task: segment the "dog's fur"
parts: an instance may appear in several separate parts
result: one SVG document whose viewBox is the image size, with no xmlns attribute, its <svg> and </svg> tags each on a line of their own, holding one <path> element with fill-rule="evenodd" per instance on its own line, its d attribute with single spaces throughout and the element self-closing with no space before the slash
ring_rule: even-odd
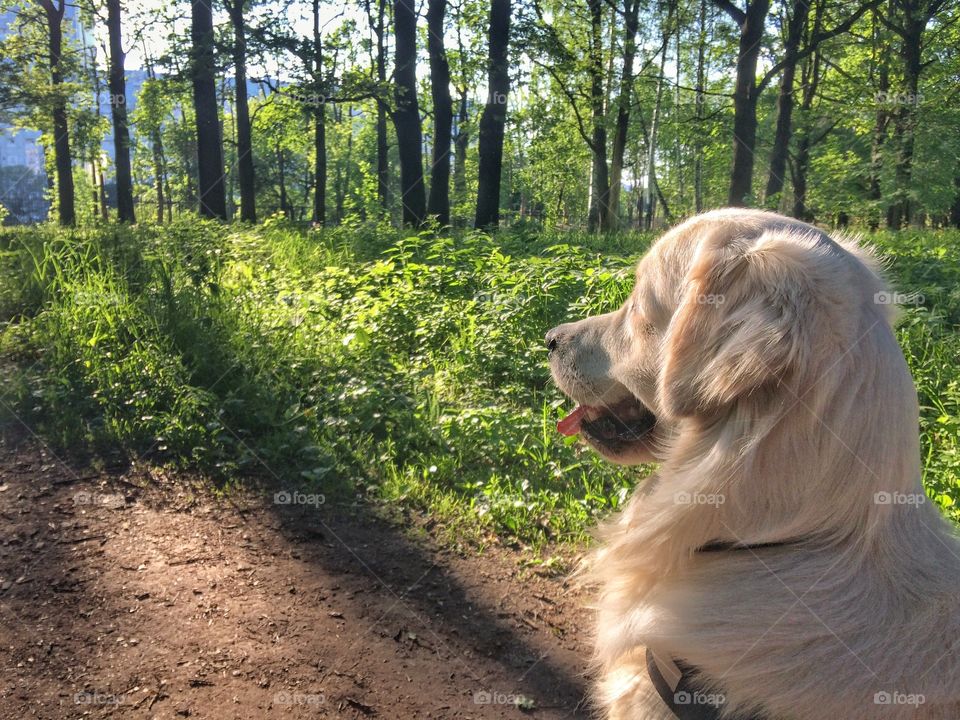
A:
<svg viewBox="0 0 960 720">
<path fill-rule="evenodd" d="M 772 213 L 730 209 L 698 215 L 663 236 L 638 264 L 634 293 L 618 311 L 558 327 L 549 334 L 552 373 L 560 388 L 581 405 L 612 407 L 635 398 L 656 415 L 655 429 L 627 447 L 611 447 L 587 436 L 593 447 L 617 463 L 659 462 L 660 468 L 605 527 L 590 569 L 599 584 L 596 654 L 599 704 L 610 719 L 639 720 L 674 718 L 648 680 L 644 655 L 647 646 L 697 667 L 705 689 L 724 694 L 727 712 L 755 713 L 775 720 L 960 720 L 960 546 L 954 528 L 922 494 L 916 391 L 891 327 L 894 312 L 873 256 L 854 242 Z M 717 541 L 757 547 L 698 553 L 696 549 Z"/>
</svg>

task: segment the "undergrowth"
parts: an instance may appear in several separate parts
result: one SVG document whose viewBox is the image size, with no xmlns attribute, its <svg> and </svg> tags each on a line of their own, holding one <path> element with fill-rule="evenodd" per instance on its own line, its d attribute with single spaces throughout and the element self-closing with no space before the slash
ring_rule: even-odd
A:
<svg viewBox="0 0 960 720">
<path fill-rule="evenodd" d="M 7 360 L 0 412 L 18 418 L 57 448 L 99 456 L 121 449 L 131 456 L 200 470 L 225 483 L 266 476 L 282 487 L 322 493 L 331 501 L 365 498 L 425 508 L 457 532 L 506 535 L 528 543 L 579 539 L 597 516 L 618 508 L 646 469 L 617 469 L 555 433 L 565 401 L 549 381 L 542 334 L 556 323 L 615 308 L 631 289 L 633 264 L 650 240 L 647 236 L 626 234 L 606 239 L 571 233 L 457 233 L 454 238 L 368 226 L 308 231 L 272 221 L 254 229 L 186 219 L 169 226 L 63 231 L 48 227 L 0 230 L 0 351 Z M 960 392 L 958 388 L 960 236 L 944 232 L 873 236 L 899 289 L 924 296 L 906 308 L 898 332 L 915 376 L 921 400 L 925 482 L 932 498 L 960 519 Z"/>
</svg>

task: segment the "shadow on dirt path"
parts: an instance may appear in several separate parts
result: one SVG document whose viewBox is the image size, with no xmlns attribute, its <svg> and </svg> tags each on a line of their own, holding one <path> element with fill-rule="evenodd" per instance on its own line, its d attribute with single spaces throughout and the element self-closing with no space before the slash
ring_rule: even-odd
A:
<svg viewBox="0 0 960 720">
<path fill-rule="evenodd" d="M 111 474 L 80 470 L 60 461 L 37 438 L 7 432 L 0 446 L 0 645 L 3 669 L 0 717 L 261 718 L 265 717 L 498 718 L 587 718 L 584 698 L 589 619 L 578 598 L 562 581 L 518 569 L 518 557 L 503 549 L 467 558 L 435 547 L 425 532 L 381 521 L 366 508 L 274 504 L 271 497 L 249 493 L 217 499 L 204 486 L 150 467 L 122 468 Z"/>
</svg>

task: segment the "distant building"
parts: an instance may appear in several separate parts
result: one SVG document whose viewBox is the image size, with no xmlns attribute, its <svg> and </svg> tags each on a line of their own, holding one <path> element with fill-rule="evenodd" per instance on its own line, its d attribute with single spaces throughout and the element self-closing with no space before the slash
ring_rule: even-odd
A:
<svg viewBox="0 0 960 720">
<path fill-rule="evenodd" d="M 49 207 L 47 196 L 48 184 L 44 148 L 39 142 L 41 134 L 37 131 L 21 129 L 0 121 L 0 202 L 10 213 L 7 223 L 29 223 L 42 222 L 47 218 Z M 68 4 L 65 11 L 65 34 L 83 49 L 86 60 L 85 67 L 96 58 L 96 45 L 89 31 L 78 21 L 76 4 Z M 127 102 L 129 111 L 135 109 L 137 96 L 148 74 L 142 70 L 127 71 Z M 109 120 L 111 109 L 105 69 L 101 76 L 102 86 L 99 101 L 100 113 Z M 13 12 L 0 12 L 0 38 L 6 37 L 15 28 Z M 103 154 L 113 163 L 115 156 L 112 128 L 107 134 L 102 144 Z"/>
</svg>

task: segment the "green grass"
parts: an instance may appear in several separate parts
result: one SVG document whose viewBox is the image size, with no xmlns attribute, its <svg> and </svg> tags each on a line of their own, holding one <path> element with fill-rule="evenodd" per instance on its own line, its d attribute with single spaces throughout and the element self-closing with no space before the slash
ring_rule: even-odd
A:
<svg viewBox="0 0 960 720">
<path fill-rule="evenodd" d="M 455 533 L 497 534 L 530 543 L 580 539 L 597 517 L 618 507 L 645 470 L 613 468 L 554 432 L 565 402 L 549 381 L 542 334 L 558 322 L 617 307 L 632 286 L 632 265 L 650 240 L 642 235 L 597 238 L 569 233 L 460 234 L 454 239 L 366 226 L 307 232 L 272 221 L 255 229 L 186 220 L 165 228 L 58 230 L 46 227 L 0 231 L 0 352 L 6 359 L 0 413 L 16 414 L 56 447 L 97 456 L 121 451 L 171 465 L 196 468 L 225 483 L 266 477 L 285 487 L 324 493 L 331 501 L 352 502 L 359 496 L 424 508 Z M 921 396 L 925 478 L 929 492 L 949 513 L 960 519 L 960 399 L 958 357 L 960 350 L 960 234 L 875 235 L 900 290 L 923 293 L 925 304 L 907 309 L 899 331 Z"/>
</svg>

